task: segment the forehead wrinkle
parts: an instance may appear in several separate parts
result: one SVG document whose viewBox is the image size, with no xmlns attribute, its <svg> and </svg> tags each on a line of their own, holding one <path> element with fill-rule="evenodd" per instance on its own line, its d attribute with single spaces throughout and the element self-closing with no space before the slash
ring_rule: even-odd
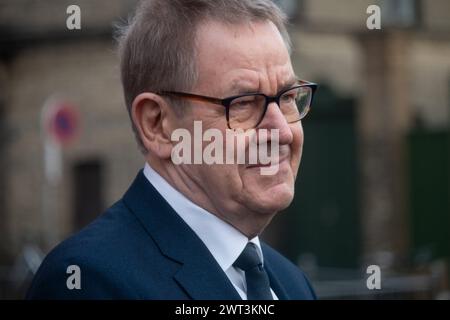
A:
<svg viewBox="0 0 450 320">
<path fill-rule="evenodd" d="M 237 94 L 253 92 L 257 91 L 259 88 L 259 81 L 258 76 L 252 75 L 259 72 L 255 70 L 246 69 L 245 74 L 242 73 L 243 69 L 240 69 L 241 73 L 236 76 L 230 81 L 230 85 L 227 89 L 227 93 L 233 94 Z"/>
<path fill-rule="evenodd" d="M 251 93 L 264 93 L 268 95 L 276 95 L 280 91 L 292 86 L 297 82 L 297 77 L 292 71 L 273 71 L 261 70 L 259 71 L 254 71 L 258 73 L 256 81 L 250 79 L 249 74 L 242 74 L 232 80 L 229 91 L 226 92 L 230 95 L 235 95 Z"/>
<path fill-rule="evenodd" d="M 260 74 L 259 80 L 260 82 L 260 90 L 264 93 L 268 95 L 276 95 L 280 91 L 287 87 L 286 86 L 295 84 L 296 79 L 294 74 L 288 63 L 281 66 L 274 66 Z"/>
<path fill-rule="evenodd" d="M 288 53 L 277 50 L 266 50 L 262 42 L 256 43 L 254 50 L 249 50 L 245 47 L 246 43 L 238 42 L 234 43 L 234 39 L 240 38 L 241 34 L 235 32 L 240 30 L 227 26 L 228 28 L 225 33 L 232 31 L 231 35 L 233 40 L 227 44 L 223 41 L 217 41 L 216 37 L 211 43 L 202 47 L 197 58 L 199 59 L 203 75 L 206 75 L 209 80 L 202 83 L 201 87 L 211 94 L 224 97 L 236 94 L 252 92 L 259 92 L 263 91 L 267 94 L 277 93 L 275 91 L 288 80 L 284 78 L 290 77 L 293 73 Z M 204 25 L 200 28 L 203 35 L 208 31 L 222 26 L 213 22 L 206 26 Z M 249 23 L 245 29 L 254 36 L 256 25 Z M 223 78 L 223 86 L 213 86 L 212 79 Z M 212 58 L 212 52 L 217 60 L 214 62 Z M 209 64 L 204 64 L 205 61 L 209 61 Z"/>
</svg>

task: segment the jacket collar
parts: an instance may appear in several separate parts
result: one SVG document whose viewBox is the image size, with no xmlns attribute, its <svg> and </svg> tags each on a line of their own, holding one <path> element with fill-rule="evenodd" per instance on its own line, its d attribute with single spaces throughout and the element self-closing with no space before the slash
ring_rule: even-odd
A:
<svg viewBox="0 0 450 320">
<path fill-rule="evenodd" d="M 240 297 L 227 277 L 206 247 L 198 237 L 178 215 L 159 193 L 154 188 L 145 177 L 141 170 L 123 198 L 126 205 L 142 224 L 148 234 L 154 241 L 164 255 L 181 264 L 180 269 L 174 275 L 174 279 L 188 294 L 192 299 L 239 300 Z"/>
</svg>

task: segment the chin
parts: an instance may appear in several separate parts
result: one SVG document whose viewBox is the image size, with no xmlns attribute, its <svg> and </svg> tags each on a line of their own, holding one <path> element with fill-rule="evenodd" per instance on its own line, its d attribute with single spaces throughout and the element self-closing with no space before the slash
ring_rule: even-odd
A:
<svg viewBox="0 0 450 320">
<path fill-rule="evenodd" d="M 256 197 L 260 200 L 255 205 L 259 207 L 262 212 L 272 213 L 280 211 L 286 209 L 290 205 L 292 201 L 294 196 L 294 189 L 286 184 L 280 184 L 273 187 L 265 190 L 261 190 L 260 197 Z"/>
</svg>

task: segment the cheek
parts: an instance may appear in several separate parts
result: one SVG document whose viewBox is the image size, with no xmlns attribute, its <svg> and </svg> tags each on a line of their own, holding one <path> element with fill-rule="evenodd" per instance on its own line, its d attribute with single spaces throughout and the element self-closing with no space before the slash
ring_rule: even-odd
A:
<svg viewBox="0 0 450 320">
<path fill-rule="evenodd" d="M 297 174 L 297 170 L 298 170 L 302 154 L 304 139 L 304 135 L 302 126 L 300 121 L 299 126 L 294 128 L 292 132 L 293 132 L 293 140 L 291 146 L 291 166 L 295 175 Z"/>
<path fill-rule="evenodd" d="M 225 164 L 221 165 L 211 165 L 198 174 L 202 176 L 202 183 L 206 193 L 208 193 L 210 198 L 214 200 L 215 205 L 224 208 L 233 212 L 236 210 L 235 205 L 240 202 L 242 196 L 245 183 L 244 179 L 240 176 L 238 165 Z"/>
<path fill-rule="evenodd" d="M 214 194 L 221 194 L 225 199 L 232 194 L 240 193 L 243 185 L 242 178 L 240 174 L 238 165 L 234 164 L 213 164 L 211 165 L 205 164 L 201 165 L 198 165 L 196 169 L 196 174 L 200 179 L 199 183 L 202 183 L 207 190 L 205 192 L 211 192 Z"/>
</svg>

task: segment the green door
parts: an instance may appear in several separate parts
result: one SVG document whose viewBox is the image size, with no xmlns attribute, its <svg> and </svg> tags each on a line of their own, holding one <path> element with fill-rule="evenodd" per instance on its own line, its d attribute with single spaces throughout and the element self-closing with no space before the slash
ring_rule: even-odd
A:
<svg viewBox="0 0 450 320">
<path fill-rule="evenodd" d="M 450 253 L 450 187 L 449 153 L 450 141 L 448 131 L 438 131 L 432 132 L 421 130 L 417 130 L 409 136 L 410 174 L 410 204 L 412 216 L 411 225 L 412 229 L 413 261 L 417 263 L 425 263 L 438 258 L 446 258 L 449 263 Z"/>
</svg>

